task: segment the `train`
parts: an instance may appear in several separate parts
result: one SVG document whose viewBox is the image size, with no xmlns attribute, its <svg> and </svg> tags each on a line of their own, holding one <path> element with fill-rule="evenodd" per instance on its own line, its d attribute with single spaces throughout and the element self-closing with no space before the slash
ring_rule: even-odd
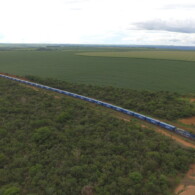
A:
<svg viewBox="0 0 195 195">
<path fill-rule="evenodd" d="M 86 101 L 100 105 L 114 110 L 134 117 L 148 122 L 149 123 L 153 124 L 168 130 L 175 133 L 192 140 L 195 140 L 195 135 L 185 130 L 178 128 L 177 127 L 172 125 L 158 120 L 141 114 L 127 109 L 122 108 L 118 106 L 101 101 L 91 98 L 74 93 L 69 92 L 64 90 L 59 90 L 61 89 L 54 88 L 36 83 L 24 80 L 9 76 L 1 74 L 0 73 L 0 77 L 1 77 L 15 81 L 26 84 L 32 86 L 48 90 L 56 92 L 62 94 L 70 96 Z"/>
</svg>

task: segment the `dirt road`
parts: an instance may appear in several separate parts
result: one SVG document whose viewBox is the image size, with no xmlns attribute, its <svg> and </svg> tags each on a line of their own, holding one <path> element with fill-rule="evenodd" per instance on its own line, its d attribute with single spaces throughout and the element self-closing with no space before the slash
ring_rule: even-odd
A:
<svg viewBox="0 0 195 195">
<path fill-rule="evenodd" d="M 194 164 L 192 165 L 191 165 L 189 170 L 185 176 L 182 180 L 178 187 L 176 188 L 175 193 L 177 195 L 195 195 L 195 164 Z"/>
</svg>

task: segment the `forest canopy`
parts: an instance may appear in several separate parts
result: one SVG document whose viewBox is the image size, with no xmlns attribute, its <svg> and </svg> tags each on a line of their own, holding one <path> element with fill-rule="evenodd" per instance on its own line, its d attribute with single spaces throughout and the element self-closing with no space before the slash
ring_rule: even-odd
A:
<svg viewBox="0 0 195 195">
<path fill-rule="evenodd" d="M 23 86 L 15 82 L 0 78 L 0 185 L 0 194 L 7 195 L 30 195 L 41 194 L 45 195 L 84 194 L 111 194 L 154 195 L 161 194 L 166 195 L 170 194 L 182 173 L 186 172 L 189 166 L 194 161 L 194 151 L 189 149 L 185 149 L 181 147 L 168 138 L 149 129 L 143 128 L 135 121 L 128 123 L 93 109 L 89 103 L 69 97 L 56 97 L 56 93 L 49 93 L 43 90 L 37 91 L 29 87 Z"/>
</svg>

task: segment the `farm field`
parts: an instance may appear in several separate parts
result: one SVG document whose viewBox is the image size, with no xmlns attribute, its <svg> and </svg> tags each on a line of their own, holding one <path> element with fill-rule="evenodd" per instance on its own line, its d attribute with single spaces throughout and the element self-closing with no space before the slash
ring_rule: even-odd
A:
<svg viewBox="0 0 195 195">
<path fill-rule="evenodd" d="M 82 52 L 87 53 L 91 51 L 97 54 L 97 51 L 104 51 L 106 56 L 108 51 L 117 52 L 122 51 L 125 53 L 130 53 L 129 50 L 136 54 L 135 49 L 138 53 L 138 49 L 108 48 L 78 48 L 66 47 L 66 48 L 44 51 L 46 50 L 24 50 L 0 51 L 0 72 L 13 74 L 22 76 L 25 75 L 33 75 L 40 76 L 44 78 L 48 77 L 76 83 L 89 84 L 101 86 L 110 86 L 140 90 L 156 90 L 154 91 L 166 90 L 174 92 L 195 94 L 195 88 L 193 84 L 195 81 L 195 62 L 191 61 L 153 59 L 118 57 L 94 56 L 82 56 L 77 54 Z M 140 53 L 149 52 L 167 52 L 169 51 L 164 51 L 144 49 L 139 49 Z M 185 51 L 186 55 L 191 54 L 192 51 Z"/>
</svg>

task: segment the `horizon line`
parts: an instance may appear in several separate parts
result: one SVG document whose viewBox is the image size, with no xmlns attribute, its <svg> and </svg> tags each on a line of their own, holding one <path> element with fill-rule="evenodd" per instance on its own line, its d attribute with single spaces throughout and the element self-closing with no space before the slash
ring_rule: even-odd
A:
<svg viewBox="0 0 195 195">
<path fill-rule="evenodd" d="M 96 43 L 37 43 L 39 42 L 35 43 L 21 43 L 23 42 L 19 43 L 11 43 L 3 42 L 5 43 L 0 43 L 0 45 L 9 45 L 7 44 L 14 45 L 84 45 L 82 46 L 86 45 L 90 45 L 88 46 L 92 45 L 93 47 L 93 45 L 98 46 L 127 46 L 125 47 L 130 46 L 128 47 L 135 46 L 150 46 L 148 47 L 154 46 L 171 47 L 195 47 L 195 45 L 173 45 L 169 44 L 167 45 L 155 44 L 157 45 L 151 44 L 152 45 L 148 44 L 142 44 L 144 45 L 140 44 L 114 44 L 110 43 L 112 44 Z"/>
</svg>

